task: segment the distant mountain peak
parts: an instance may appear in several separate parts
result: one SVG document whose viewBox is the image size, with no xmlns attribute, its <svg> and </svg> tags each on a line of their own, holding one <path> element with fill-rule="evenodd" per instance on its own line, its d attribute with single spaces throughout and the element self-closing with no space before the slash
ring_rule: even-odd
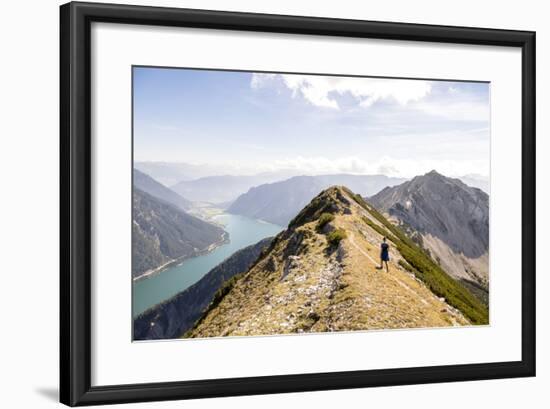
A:
<svg viewBox="0 0 550 409">
<path fill-rule="evenodd" d="M 423 245 L 439 258 L 447 271 L 456 277 L 470 279 L 486 286 L 488 277 L 488 265 L 487 261 L 489 242 L 489 197 L 484 191 L 467 185 L 459 179 L 447 177 L 433 170 L 400 185 L 385 189 L 370 197 L 369 201 L 380 211 L 387 214 L 407 228 L 409 232 L 422 237 Z"/>
<path fill-rule="evenodd" d="M 472 188 L 459 179 L 446 176 L 440 173 L 435 170 L 431 170 L 431 171 L 425 174 L 414 177 L 411 181 L 403 183 L 403 186 L 408 186 L 408 190 L 414 190 L 416 187 L 421 186 L 425 189 L 432 190 L 438 190 L 444 186 L 455 186 L 462 190 L 471 190 Z"/>
<path fill-rule="evenodd" d="M 414 178 L 413 180 L 424 181 L 453 181 L 457 180 L 446 176 L 434 169 L 422 175 L 420 175 Z"/>
</svg>

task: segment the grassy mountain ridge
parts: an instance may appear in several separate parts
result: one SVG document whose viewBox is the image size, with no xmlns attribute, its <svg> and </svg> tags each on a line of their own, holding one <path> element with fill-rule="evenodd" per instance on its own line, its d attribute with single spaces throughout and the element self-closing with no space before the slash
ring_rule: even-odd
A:
<svg viewBox="0 0 550 409">
<path fill-rule="evenodd" d="M 289 224 L 289 228 L 279 234 L 248 271 L 234 277 L 222 286 L 201 318 L 185 337 L 231 336 L 401 328 L 434 327 L 488 323 L 487 309 L 463 287 L 435 265 L 421 249 L 360 197 L 343 187 L 331 187 L 318 194 Z M 387 273 L 377 269 L 380 241 L 385 233 L 390 239 L 391 271 Z"/>
</svg>

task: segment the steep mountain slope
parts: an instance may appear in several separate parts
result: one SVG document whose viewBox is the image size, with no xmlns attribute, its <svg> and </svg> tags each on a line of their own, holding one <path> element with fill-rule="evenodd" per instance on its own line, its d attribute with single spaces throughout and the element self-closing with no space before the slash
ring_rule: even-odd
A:
<svg viewBox="0 0 550 409">
<path fill-rule="evenodd" d="M 191 328 L 203 311 L 209 304 L 218 290 L 224 282 L 243 272 L 247 271 L 260 255 L 262 250 L 270 244 L 272 238 L 267 238 L 253 245 L 244 248 L 236 252 L 206 274 L 203 278 L 193 285 L 170 299 L 146 311 L 134 320 L 134 340 L 167 339 L 176 338 Z"/>
<path fill-rule="evenodd" d="M 298 176 L 279 183 L 265 184 L 252 188 L 246 193 L 242 195 L 227 208 L 227 212 L 246 216 L 251 218 L 264 220 L 282 226 L 286 226 L 291 219 L 314 197 L 324 188 L 324 184 L 320 181 L 311 176 Z"/>
<path fill-rule="evenodd" d="M 391 178 L 381 175 L 358 175 L 338 174 L 336 175 L 306 176 L 298 176 L 279 182 L 257 186 L 252 188 L 246 193 L 238 197 L 228 208 L 228 212 L 271 222 L 279 225 L 286 226 L 290 220 L 320 192 L 330 186 L 335 185 L 344 185 L 363 195 L 373 194 L 386 186 L 391 186 L 403 182 L 405 179 Z"/>
<path fill-rule="evenodd" d="M 488 323 L 488 309 L 464 287 L 450 277 L 406 236 L 359 196 L 342 187 L 332 187 L 322 192 L 291 221 L 288 229 L 278 235 L 250 269 L 225 283 L 194 327 L 183 336 L 190 337 L 257 335 L 309 332 L 340 331 L 398 328 L 435 327 Z M 388 236 L 391 257 L 389 273 L 377 269 L 380 243 L 383 235 Z"/>
<path fill-rule="evenodd" d="M 175 260 L 199 254 L 205 252 L 227 240 L 226 233 L 223 229 L 215 225 L 208 223 L 188 214 L 169 203 L 164 202 L 134 187 L 133 198 L 132 267 L 132 276 L 136 277 L 147 273 Z"/>
<path fill-rule="evenodd" d="M 411 180 L 400 185 L 385 189 L 368 199 L 377 209 L 398 220 L 409 233 L 426 248 L 448 273 L 459 279 L 466 280 L 473 284 L 487 288 L 489 279 L 488 262 L 489 232 L 489 196 L 479 189 L 470 187 L 459 180 L 446 177 L 433 171 L 422 176 L 418 176 Z"/>
<path fill-rule="evenodd" d="M 165 186 L 158 182 L 148 175 L 134 168 L 133 173 L 133 183 L 135 187 L 157 198 L 174 205 L 183 210 L 189 210 L 192 206 L 191 202 Z"/>
</svg>

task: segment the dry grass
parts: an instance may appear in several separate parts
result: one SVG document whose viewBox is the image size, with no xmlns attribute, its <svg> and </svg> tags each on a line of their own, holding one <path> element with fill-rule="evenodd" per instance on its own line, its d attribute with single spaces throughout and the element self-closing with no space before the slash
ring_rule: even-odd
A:
<svg viewBox="0 0 550 409">
<path fill-rule="evenodd" d="M 402 259 L 390 241 L 390 273 L 377 269 L 381 235 L 362 221 L 362 217 L 368 217 L 368 212 L 351 199 L 346 212 L 334 212 L 334 219 L 329 222 L 334 230 L 346 231 L 346 235 L 334 246 L 329 245 L 325 236 L 318 228 L 316 219 L 294 227 L 293 235 L 277 242 L 266 257 L 234 283 L 227 295 L 209 311 L 196 328 L 185 336 L 193 337 L 288 334 L 292 333 L 403 328 L 438 327 L 469 324 L 462 314 L 437 297 L 420 281 L 398 264 Z"/>
</svg>

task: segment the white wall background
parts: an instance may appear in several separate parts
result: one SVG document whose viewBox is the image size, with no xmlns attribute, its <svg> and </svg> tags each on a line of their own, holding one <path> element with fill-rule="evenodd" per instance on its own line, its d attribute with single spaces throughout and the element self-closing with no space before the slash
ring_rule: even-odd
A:
<svg viewBox="0 0 550 409">
<path fill-rule="evenodd" d="M 57 406 L 58 360 L 58 47 L 58 0 L 3 3 L 0 26 L 0 113 L 0 173 L 2 192 L 0 203 L 0 246 L 2 282 L 0 289 L 1 320 L 0 351 L 0 406 L 10 408 L 44 408 Z M 438 24 L 537 30 L 537 113 L 538 155 L 537 206 L 541 211 L 550 198 L 549 185 L 544 176 L 550 174 L 549 145 L 550 120 L 543 113 L 550 112 L 550 81 L 546 73 L 550 72 L 550 30 L 545 2 L 527 0 L 516 2 L 464 0 L 457 2 L 395 0 L 391 2 L 361 2 L 350 0 L 331 2 L 288 0 L 266 1 L 234 0 L 229 3 L 222 0 L 136 1 L 130 3 L 212 9 Z M 550 310 L 550 277 L 544 258 L 549 241 L 550 224 L 540 211 L 538 217 L 537 251 L 540 256 L 537 263 L 538 353 L 538 378 L 414 386 L 186 401 L 185 408 L 258 408 L 272 408 L 306 406 L 327 407 L 349 406 L 446 408 L 485 407 L 514 408 L 520 407 L 547 408 L 550 400 L 544 387 L 550 384 L 550 358 L 547 346 L 550 341 L 550 332 L 545 312 Z M 181 407 L 181 401 L 124 406 L 166 408 Z"/>
</svg>

